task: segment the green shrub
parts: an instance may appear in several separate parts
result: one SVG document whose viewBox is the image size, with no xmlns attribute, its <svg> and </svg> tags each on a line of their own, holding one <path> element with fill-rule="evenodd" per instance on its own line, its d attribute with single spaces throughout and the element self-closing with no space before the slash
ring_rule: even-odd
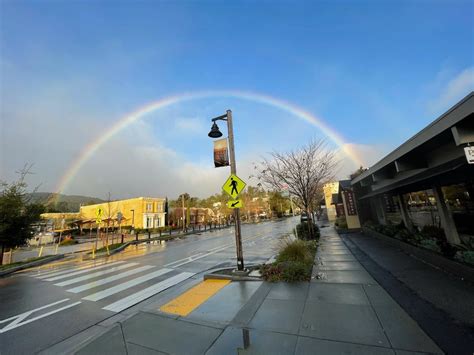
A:
<svg viewBox="0 0 474 355">
<path fill-rule="evenodd" d="M 312 225 L 313 227 L 313 234 L 311 237 L 310 233 L 310 229 L 309 231 L 310 226 L 309 222 L 301 222 L 303 223 L 299 223 L 296 227 L 296 235 L 298 239 L 305 240 L 314 240 L 319 238 L 320 237 L 320 233 L 319 229 L 317 225 L 313 223 Z"/>
<path fill-rule="evenodd" d="M 420 246 L 426 249 L 428 249 L 436 252 L 440 254 L 441 250 L 437 243 L 437 241 L 432 239 L 423 239 L 417 243 Z"/>
<path fill-rule="evenodd" d="M 310 251 L 306 242 L 299 240 L 295 240 L 295 241 L 287 243 L 280 251 L 277 257 L 276 262 L 286 262 L 288 261 L 293 262 L 304 262 L 302 263 L 312 262 L 313 258 L 311 251 Z"/>
<path fill-rule="evenodd" d="M 260 271 L 264 280 L 271 282 L 276 282 L 282 280 L 283 268 L 282 264 L 273 263 L 272 264 L 264 265 L 261 266 Z"/>
<path fill-rule="evenodd" d="M 407 229 L 403 228 L 403 229 L 398 230 L 394 236 L 394 237 L 403 241 L 411 241 L 415 239 L 415 236 L 410 233 Z"/>
<path fill-rule="evenodd" d="M 262 265 L 260 270 L 263 278 L 267 281 L 271 282 L 284 281 L 288 282 L 305 281 L 309 281 L 311 277 L 312 266 L 318 243 L 314 240 L 309 241 L 295 240 L 284 245 L 281 249 L 274 264 Z"/>
<path fill-rule="evenodd" d="M 429 239 L 433 239 L 438 240 L 445 239 L 445 234 L 443 228 L 431 225 L 426 225 L 422 227 L 421 232 L 420 232 L 422 236 Z"/>
<path fill-rule="evenodd" d="M 457 251 L 454 258 L 456 260 L 467 264 L 474 265 L 474 251 Z"/>
<path fill-rule="evenodd" d="M 312 262 L 308 264 L 309 263 L 302 262 L 296 261 L 298 262 L 287 262 L 279 264 L 283 266 L 282 271 L 282 276 L 283 280 L 287 282 L 291 282 L 306 281 L 310 279 L 312 270 Z"/>
<path fill-rule="evenodd" d="M 378 223 L 376 223 L 371 220 L 366 220 L 368 221 L 364 222 L 363 227 L 371 229 L 375 229 L 375 228 L 377 224 Z"/>
</svg>

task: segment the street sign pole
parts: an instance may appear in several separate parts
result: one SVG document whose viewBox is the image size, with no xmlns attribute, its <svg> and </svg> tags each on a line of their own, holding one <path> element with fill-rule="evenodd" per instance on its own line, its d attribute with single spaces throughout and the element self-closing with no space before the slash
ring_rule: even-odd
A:
<svg viewBox="0 0 474 355">
<path fill-rule="evenodd" d="M 244 266 L 242 245 L 241 234 L 240 215 L 240 211 L 239 207 L 234 209 L 235 231 L 236 244 L 237 258 L 237 268 L 240 272 L 244 270 Z M 232 114 L 231 110 L 226 110 L 227 118 L 227 122 L 229 138 L 229 145 L 230 161 L 231 173 L 236 175 L 236 165 L 234 145 L 233 125 L 232 120 Z"/>
</svg>

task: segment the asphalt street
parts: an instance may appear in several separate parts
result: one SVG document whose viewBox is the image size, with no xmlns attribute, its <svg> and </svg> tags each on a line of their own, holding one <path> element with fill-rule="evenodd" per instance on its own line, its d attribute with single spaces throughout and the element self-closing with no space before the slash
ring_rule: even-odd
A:
<svg viewBox="0 0 474 355">
<path fill-rule="evenodd" d="M 195 283 L 209 269 L 235 266 L 235 240 L 233 227 L 189 236 L 168 242 L 145 244 L 130 247 L 123 252 L 104 259 L 84 261 L 77 260 L 63 261 L 28 270 L 0 280 L 0 354 L 28 354 L 41 352 L 75 335 L 125 311 L 139 310 L 141 305 L 165 292 L 185 288 L 187 284 Z M 283 220 L 242 226 L 244 258 L 247 264 L 253 264 L 265 262 L 274 254 L 286 235 L 290 234 L 298 221 L 297 217 Z"/>
</svg>

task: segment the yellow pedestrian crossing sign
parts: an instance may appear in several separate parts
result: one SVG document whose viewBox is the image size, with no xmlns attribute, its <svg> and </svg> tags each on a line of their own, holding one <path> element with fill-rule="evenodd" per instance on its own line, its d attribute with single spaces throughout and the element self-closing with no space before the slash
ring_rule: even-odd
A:
<svg viewBox="0 0 474 355">
<path fill-rule="evenodd" d="M 242 192 L 246 185 L 246 183 L 237 176 L 235 174 L 231 174 L 222 187 L 223 191 L 224 191 L 234 199 Z"/>
<path fill-rule="evenodd" d="M 231 200 L 227 202 L 228 209 L 229 208 L 233 209 L 238 208 L 242 208 L 243 206 L 242 200 L 240 199 L 236 199 L 238 200 Z"/>
<path fill-rule="evenodd" d="M 101 207 L 98 207 L 96 211 L 96 223 L 99 224 L 100 224 L 102 220 L 103 210 Z"/>
</svg>

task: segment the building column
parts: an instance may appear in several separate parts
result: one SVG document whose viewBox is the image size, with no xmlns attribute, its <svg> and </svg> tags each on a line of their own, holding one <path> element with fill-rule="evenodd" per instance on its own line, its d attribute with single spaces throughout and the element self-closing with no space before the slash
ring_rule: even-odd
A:
<svg viewBox="0 0 474 355">
<path fill-rule="evenodd" d="M 373 204 L 379 224 L 383 224 L 383 225 L 387 224 L 387 221 L 385 212 L 385 208 L 384 204 L 382 200 L 382 196 L 375 196 L 372 200 Z"/>
<path fill-rule="evenodd" d="M 460 239 L 451 213 L 448 209 L 445 202 L 444 197 L 442 190 L 440 186 L 436 186 L 432 188 L 434 195 L 436 201 L 438 214 L 440 218 L 441 224 L 445 232 L 447 240 L 451 244 L 460 244 Z"/>
<path fill-rule="evenodd" d="M 405 226 L 409 231 L 413 233 L 414 231 L 414 227 L 412 222 L 409 216 L 405 200 L 404 199 L 403 194 L 397 194 L 397 198 L 398 198 L 401 216 Z"/>
</svg>

